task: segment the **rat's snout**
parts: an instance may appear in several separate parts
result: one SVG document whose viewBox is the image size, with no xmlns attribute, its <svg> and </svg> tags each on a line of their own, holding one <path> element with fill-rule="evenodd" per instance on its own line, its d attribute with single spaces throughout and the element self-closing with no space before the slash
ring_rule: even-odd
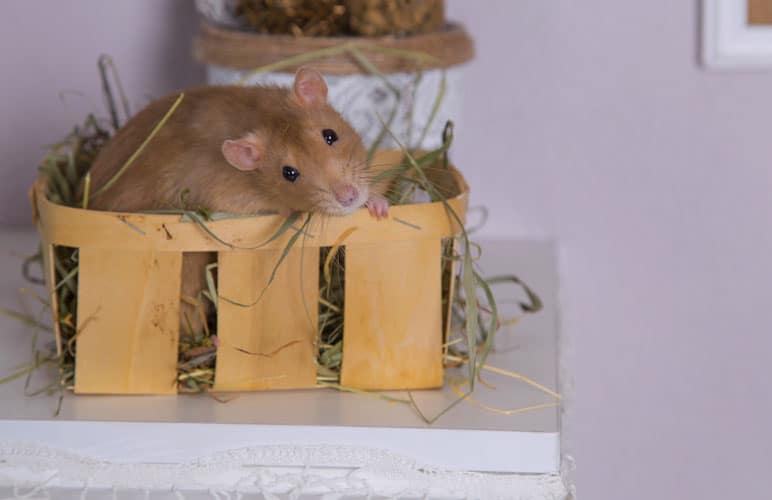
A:
<svg viewBox="0 0 772 500">
<path fill-rule="evenodd" d="M 349 207 L 357 200 L 359 196 L 359 192 L 356 187 L 350 184 L 346 184 L 335 187 L 333 190 L 336 200 L 344 207 Z"/>
</svg>

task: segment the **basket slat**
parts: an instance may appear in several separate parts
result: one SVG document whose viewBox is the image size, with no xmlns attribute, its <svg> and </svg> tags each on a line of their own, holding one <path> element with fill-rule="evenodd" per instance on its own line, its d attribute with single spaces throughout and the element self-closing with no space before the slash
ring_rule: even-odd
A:
<svg viewBox="0 0 772 500">
<path fill-rule="evenodd" d="M 218 306 L 218 323 L 219 341 L 215 377 L 215 390 L 243 390 L 311 387 L 316 384 L 316 371 L 314 347 L 318 318 L 318 280 L 319 248 L 293 248 L 277 270 L 274 281 L 265 289 L 275 265 L 281 254 L 280 250 L 228 251 L 219 253 L 218 268 L 219 295 Z M 250 306 L 235 305 L 231 301 Z"/>
<path fill-rule="evenodd" d="M 75 393 L 145 394 L 176 394 L 177 363 L 179 331 L 179 306 L 182 253 L 137 252 L 83 248 L 79 252 L 79 286 L 77 334 L 77 358 L 75 380 Z"/>
<path fill-rule="evenodd" d="M 435 388 L 441 386 L 443 380 L 442 353 L 441 248 L 441 240 L 417 240 L 390 243 L 381 245 L 347 245 L 345 270 L 346 274 L 344 332 L 344 351 L 341 374 L 341 384 L 349 387 L 378 390 Z"/>
<path fill-rule="evenodd" d="M 125 214 L 76 209 L 43 202 L 40 207 L 48 223 L 40 229 L 44 237 L 55 244 L 81 248 L 88 247 L 108 250 L 118 245 L 124 250 L 141 251 L 188 252 L 216 251 L 225 250 L 226 246 L 212 238 L 195 223 L 180 221 L 180 216 Z M 390 241 L 443 238 L 459 232 L 458 224 L 450 218 L 442 202 L 395 206 L 389 209 L 390 218 L 375 225 L 367 209 L 361 209 L 346 217 L 331 217 L 312 239 L 307 242 L 308 246 L 331 246 L 336 244 L 339 236 L 352 227 L 360 227 L 346 240 L 347 244 L 384 243 Z M 269 242 L 265 243 L 285 221 L 285 217 L 274 215 L 227 219 L 205 223 L 206 227 L 223 240 L 243 248 L 264 244 L 263 249 L 283 250 L 293 233 L 289 231 Z M 466 205 L 466 196 L 462 195 L 447 202 L 456 212 L 463 215 Z"/>
</svg>

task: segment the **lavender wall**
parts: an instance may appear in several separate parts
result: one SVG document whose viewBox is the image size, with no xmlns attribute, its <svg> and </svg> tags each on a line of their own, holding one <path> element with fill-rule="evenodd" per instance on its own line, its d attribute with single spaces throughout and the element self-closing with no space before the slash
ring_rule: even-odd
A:
<svg viewBox="0 0 772 500">
<path fill-rule="evenodd" d="M 577 417 L 572 426 L 581 499 L 717 499 L 765 497 L 770 494 L 762 482 L 772 461 L 770 366 L 772 344 L 772 73 L 709 73 L 698 67 L 698 4 L 693 1 L 651 0 L 643 2 L 553 0 L 503 1 L 452 2 L 450 12 L 465 21 L 478 40 L 479 59 L 469 67 L 467 113 L 458 134 L 457 162 L 463 165 L 477 200 L 487 203 L 493 215 L 487 230 L 490 235 L 550 234 L 560 237 L 565 331 L 573 340 Z"/>
<path fill-rule="evenodd" d="M 124 85 L 135 108 L 140 108 L 152 96 L 158 97 L 176 88 L 203 81 L 204 73 L 190 58 L 190 40 L 198 25 L 191 1 L 184 0 L 136 0 L 126 1 L 80 0 L 69 2 L 50 0 L 9 0 L 2 3 L 0 18 L 0 115 L 0 223 L 27 224 L 30 218 L 26 195 L 44 151 L 44 145 L 59 141 L 90 112 L 97 111 L 100 117 L 105 115 L 96 63 L 101 52 L 111 55 L 119 66 Z"/>
<path fill-rule="evenodd" d="M 493 214 L 485 231 L 488 236 L 557 236 L 560 240 L 565 330 L 575 343 L 574 371 L 578 387 L 573 435 L 579 466 L 577 477 L 582 499 L 699 499 L 759 498 L 772 460 L 772 438 L 768 421 L 772 406 L 768 367 L 772 354 L 772 174 L 772 76 L 768 73 L 710 73 L 697 66 L 698 13 L 696 1 L 534 0 L 449 1 L 449 14 L 465 23 L 476 38 L 479 58 L 468 67 L 466 113 L 457 131 L 456 160 L 468 176 L 476 203 L 485 203 Z M 44 143 L 54 141 L 88 109 L 100 106 L 94 63 L 99 52 L 110 52 L 120 64 L 134 103 L 199 79 L 202 72 L 189 61 L 188 38 L 196 26 L 185 1 L 70 2 L 6 0 L 0 20 L 0 69 L 1 73 L 0 127 L 0 223 L 27 223 L 25 194 Z M 57 90 L 80 90 L 86 97 L 57 98 Z"/>
</svg>

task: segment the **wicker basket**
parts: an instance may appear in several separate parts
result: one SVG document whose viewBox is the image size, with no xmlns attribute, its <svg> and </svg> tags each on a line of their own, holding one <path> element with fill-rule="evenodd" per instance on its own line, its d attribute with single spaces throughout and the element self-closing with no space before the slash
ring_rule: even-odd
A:
<svg viewBox="0 0 772 500">
<path fill-rule="evenodd" d="M 227 219 L 207 223 L 208 227 L 231 246 L 219 243 L 193 222 L 184 222 L 177 216 L 103 212 L 61 206 L 46 200 L 45 178 L 39 178 L 31 191 L 34 219 L 43 242 L 45 274 L 49 294 L 54 294 L 55 273 L 53 255 L 55 245 L 79 248 L 75 392 L 109 394 L 176 394 L 181 271 L 183 252 L 218 252 L 218 345 L 214 390 L 248 390 L 310 387 L 316 385 L 316 345 L 319 256 L 320 247 L 338 245 L 343 234 L 346 247 L 344 337 L 341 384 L 361 389 L 412 389 L 442 386 L 443 315 L 448 324 L 449 307 L 443 311 L 441 241 L 461 231 L 442 202 L 391 207 L 390 219 L 376 221 L 363 209 L 349 216 L 331 218 L 301 246 L 294 247 L 279 268 L 274 281 L 255 304 L 291 234 L 287 234 L 255 250 L 240 250 L 266 242 L 284 220 L 278 215 Z M 452 167 L 432 180 L 442 185 L 450 206 L 464 220 L 468 189 L 461 175 Z M 398 151 L 383 151 L 376 161 L 397 163 L 402 156 Z M 56 301 L 52 300 L 59 352 L 63 349 L 57 318 Z M 254 305 L 247 307 L 234 306 L 231 300 Z"/>
</svg>

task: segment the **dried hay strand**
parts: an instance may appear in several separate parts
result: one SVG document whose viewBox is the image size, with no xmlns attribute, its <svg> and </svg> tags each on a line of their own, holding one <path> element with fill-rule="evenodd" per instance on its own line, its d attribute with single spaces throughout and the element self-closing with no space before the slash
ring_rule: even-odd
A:
<svg viewBox="0 0 772 500">
<path fill-rule="evenodd" d="M 351 36 L 371 37 L 378 36 L 393 36 L 402 37 L 440 30 L 445 23 L 444 0 L 239 0 L 236 9 L 236 14 L 244 18 L 256 32 L 264 34 L 286 34 L 298 37 L 328 37 Z"/>
<path fill-rule="evenodd" d="M 356 47 L 366 54 L 373 66 L 383 73 L 408 72 L 457 66 L 471 60 L 474 55 L 474 44 L 467 32 L 458 24 L 448 23 L 439 30 L 403 38 L 387 36 L 367 38 L 359 37 L 295 37 L 291 35 L 269 35 L 224 29 L 204 21 L 193 43 L 193 52 L 196 59 L 202 63 L 240 70 L 246 70 L 281 62 L 293 57 L 300 58 L 297 63 L 281 68 L 285 72 L 294 72 L 303 63 L 313 60 L 316 68 L 322 73 L 336 75 L 365 74 L 369 73 L 346 49 Z"/>
</svg>

